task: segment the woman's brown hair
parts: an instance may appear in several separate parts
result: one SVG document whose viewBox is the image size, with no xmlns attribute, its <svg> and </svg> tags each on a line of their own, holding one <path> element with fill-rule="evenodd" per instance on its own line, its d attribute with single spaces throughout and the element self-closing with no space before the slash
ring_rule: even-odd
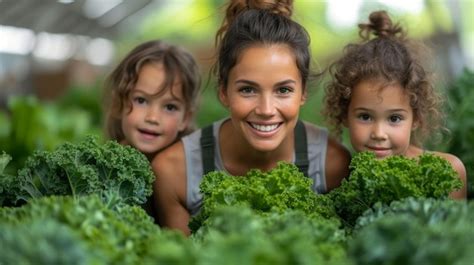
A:
<svg viewBox="0 0 474 265">
<path fill-rule="evenodd" d="M 302 79 L 304 90 L 310 74 L 310 62 L 311 58 L 309 49 L 310 39 L 309 35 L 303 26 L 292 20 L 291 17 L 293 10 L 293 0 L 231 0 L 226 10 L 226 14 L 221 28 L 217 31 L 216 38 L 216 44 L 218 51 L 218 58 L 213 68 L 214 72 L 217 76 L 219 86 L 225 89 L 230 70 L 234 67 L 241 53 L 247 48 L 256 45 L 266 45 L 279 44 L 286 45 L 294 52 L 296 63 Z"/>
</svg>

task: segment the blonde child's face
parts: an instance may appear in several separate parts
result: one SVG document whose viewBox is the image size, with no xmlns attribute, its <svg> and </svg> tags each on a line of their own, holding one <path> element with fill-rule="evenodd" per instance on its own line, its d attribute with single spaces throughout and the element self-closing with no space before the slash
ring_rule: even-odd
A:
<svg viewBox="0 0 474 265">
<path fill-rule="evenodd" d="M 147 156 L 151 156 L 168 146 L 176 140 L 179 132 L 184 130 L 188 124 L 185 102 L 183 96 L 181 84 L 177 81 L 172 88 L 165 88 L 165 91 L 160 91 L 161 86 L 165 79 L 165 72 L 161 63 L 148 63 L 141 68 L 137 82 L 130 94 L 130 103 L 132 108 L 125 108 L 122 114 L 122 130 L 125 136 L 125 143 L 130 145 L 136 148 Z"/>
<path fill-rule="evenodd" d="M 288 137 L 293 131 L 297 121 L 300 107 L 305 101 L 302 84 L 302 80 L 292 51 L 286 45 L 273 45 L 271 46 L 262 46 L 250 47 L 243 51 L 237 63 L 230 72 L 226 89 L 220 89 L 219 96 L 221 101 L 229 110 L 233 126 L 246 143 L 256 150 L 264 152 L 276 150 Z"/>
<path fill-rule="evenodd" d="M 406 155 L 410 145 L 411 132 L 414 127 L 414 117 L 408 96 L 398 84 L 393 84 L 382 87 L 383 82 L 375 80 L 363 80 L 353 88 L 347 116 L 346 125 L 348 127 L 351 143 L 355 151 L 359 152 L 364 151 L 373 151 L 378 158 L 382 158 L 393 155 Z"/>
</svg>

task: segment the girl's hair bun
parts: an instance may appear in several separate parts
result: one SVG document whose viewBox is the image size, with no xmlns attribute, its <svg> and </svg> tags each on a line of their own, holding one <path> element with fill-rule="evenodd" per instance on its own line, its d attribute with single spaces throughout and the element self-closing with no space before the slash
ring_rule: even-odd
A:
<svg viewBox="0 0 474 265">
<path fill-rule="evenodd" d="M 402 29 L 398 24 L 393 25 L 392 21 L 386 11 L 380 10 L 382 11 L 378 11 L 372 12 L 369 16 L 369 23 L 362 23 L 358 25 L 360 29 L 358 34 L 365 40 L 370 39 L 371 33 L 377 37 L 398 38 L 396 37 L 404 38 L 405 34 Z"/>
</svg>

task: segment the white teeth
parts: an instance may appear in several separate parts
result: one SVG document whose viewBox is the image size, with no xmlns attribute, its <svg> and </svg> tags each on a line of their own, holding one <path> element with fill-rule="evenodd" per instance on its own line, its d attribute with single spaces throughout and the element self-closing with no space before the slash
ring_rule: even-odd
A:
<svg viewBox="0 0 474 265">
<path fill-rule="evenodd" d="M 259 131 L 266 132 L 272 131 L 276 129 L 278 126 L 278 124 L 270 125 L 260 125 L 251 123 L 252 127 L 257 130 Z"/>
</svg>

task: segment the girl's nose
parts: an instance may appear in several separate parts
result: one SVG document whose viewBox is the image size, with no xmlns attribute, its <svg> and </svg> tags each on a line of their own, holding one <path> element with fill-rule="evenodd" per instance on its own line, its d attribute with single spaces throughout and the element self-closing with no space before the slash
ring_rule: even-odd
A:
<svg viewBox="0 0 474 265">
<path fill-rule="evenodd" d="M 387 135 L 382 124 L 376 123 L 372 126 L 371 135 L 370 134 L 371 139 L 380 140 L 385 140 L 387 139 Z"/>
<path fill-rule="evenodd" d="M 158 124 L 159 122 L 159 112 L 157 108 L 155 107 L 149 107 L 146 112 L 145 121 L 152 124 Z"/>
</svg>

